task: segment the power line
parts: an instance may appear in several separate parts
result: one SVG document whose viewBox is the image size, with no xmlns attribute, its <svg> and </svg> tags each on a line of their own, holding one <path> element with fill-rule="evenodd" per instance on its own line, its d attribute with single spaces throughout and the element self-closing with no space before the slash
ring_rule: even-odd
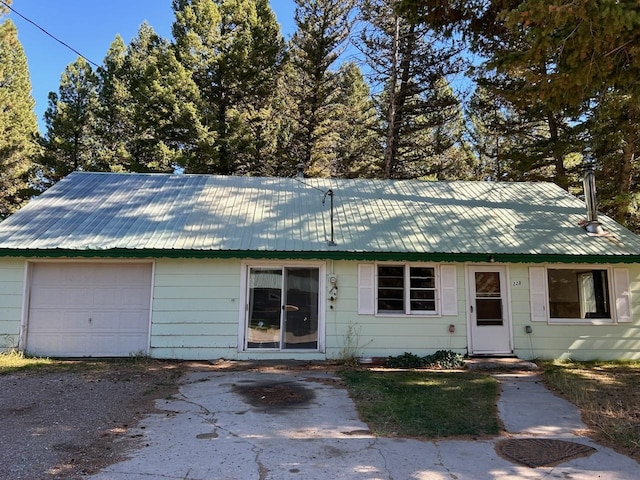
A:
<svg viewBox="0 0 640 480">
<path fill-rule="evenodd" d="M 4 6 L 17 15 L 43 32 L 57 42 L 61 44 L 65 47 L 72 51 L 92 65 L 97 68 L 101 68 L 101 66 L 94 62 L 66 43 L 55 36 L 33 21 L 23 15 L 17 11 L 3 0 L 0 0 L 0 4 L 4 5 Z"/>
</svg>

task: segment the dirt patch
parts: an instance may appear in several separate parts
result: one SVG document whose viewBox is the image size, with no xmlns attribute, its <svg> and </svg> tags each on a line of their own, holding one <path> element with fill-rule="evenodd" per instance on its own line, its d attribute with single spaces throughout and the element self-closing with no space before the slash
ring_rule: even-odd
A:
<svg viewBox="0 0 640 480">
<path fill-rule="evenodd" d="M 179 377 L 186 371 L 258 371 L 273 372 L 291 370 L 320 371 L 336 371 L 340 366 L 319 362 L 243 362 L 222 360 L 213 362 L 159 361 L 145 359 L 139 362 L 121 361 L 110 362 L 80 361 L 56 362 L 54 367 L 44 367 L 17 373 L 0 374 L 0 421 L 3 427 L 0 437 L 0 479 L 25 480 L 78 480 L 107 466 L 125 459 L 130 450 L 141 445 L 142 435 L 131 433 L 145 415 L 156 412 L 155 401 L 177 394 Z M 249 393 L 258 407 L 277 409 L 300 402 L 309 402 L 314 393 L 282 387 L 265 388 Z M 341 383 L 338 379 L 326 381 Z"/>
<path fill-rule="evenodd" d="M 15 480 L 37 480 L 81 479 L 84 475 L 95 473 L 105 466 L 123 459 L 128 449 L 140 443 L 140 436 L 132 435 L 131 430 L 145 414 L 154 413 L 154 400 L 168 397 L 177 391 L 177 382 L 182 370 L 181 364 L 146 360 L 143 364 L 104 364 L 97 368 L 89 367 L 79 361 L 76 367 L 68 366 L 64 369 L 41 370 L 0 375 L 0 421 L 3 427 L 0 439 L 0 477 Z"/>
</svg>

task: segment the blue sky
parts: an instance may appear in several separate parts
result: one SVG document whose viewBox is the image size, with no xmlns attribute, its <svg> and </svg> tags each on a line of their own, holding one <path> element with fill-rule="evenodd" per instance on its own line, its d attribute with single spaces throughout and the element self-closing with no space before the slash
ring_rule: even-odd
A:
<svg viewBox="0 0 640 480">
<path fill-rule="evenodd" d="M 120 34 L 127 44 L 136 33 L 139 27 L 145 20 L 161 35 L 167 38 L 171 37 L 171 25 L 173 21 L 173 13 L 170 0 L 14 0 L 12 6 L 17 11 L 78 51 L 95 63 L 101 64 L 106 53 L 116 34 Z M 42 117 L 47 107 L 47 96 L 50 91 L 57 91 L 61 75 L 66 66 L 76 60 L 78 55 L 52 39 L 40 30 L 12 12 L 9 16 L 17 26 L 19 39 L 23 46 L 28 61 L 37 115 L 41 130 L 44 130 Z M 269 0 L 280 24 L 286 39 L 295 31 L 294 16 L 295 5 L 293 0 Z"/>
</svg>

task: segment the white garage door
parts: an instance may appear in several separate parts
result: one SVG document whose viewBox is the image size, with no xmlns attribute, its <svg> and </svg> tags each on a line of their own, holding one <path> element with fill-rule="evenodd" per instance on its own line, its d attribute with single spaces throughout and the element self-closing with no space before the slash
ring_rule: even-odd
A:
<svg viewBox="0 0 640 480">
<path fill-rule="evenodd" d="M 94 357 L 121 356 L 148 352 L 149 316 L 152 276 L 152 264 L 106 263 L 40 263 L 33 265 L 32 272 L 26 342 L 26 351 L 32 354 L 44 356 L 77 357 L 90 356 Z"/>
</svg>

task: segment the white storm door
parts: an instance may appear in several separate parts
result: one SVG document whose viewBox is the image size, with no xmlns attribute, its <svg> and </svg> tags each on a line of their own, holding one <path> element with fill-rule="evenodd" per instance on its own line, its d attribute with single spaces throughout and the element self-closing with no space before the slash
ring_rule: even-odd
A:
<svg viewBox="0 0 640 480">
<path fill-rule="evenodd" d="M 471 353 L 477 355 L 512 354 L 511 333 L 511 320 L 509 316 L 508 299 L 508 287 L 506 281 L 506 268 L 498 266 L 488 266 L 484 267 L 469 267 L 468 273 L 470 329 L 471 337 L 470 341 Z"/>
</svg>

